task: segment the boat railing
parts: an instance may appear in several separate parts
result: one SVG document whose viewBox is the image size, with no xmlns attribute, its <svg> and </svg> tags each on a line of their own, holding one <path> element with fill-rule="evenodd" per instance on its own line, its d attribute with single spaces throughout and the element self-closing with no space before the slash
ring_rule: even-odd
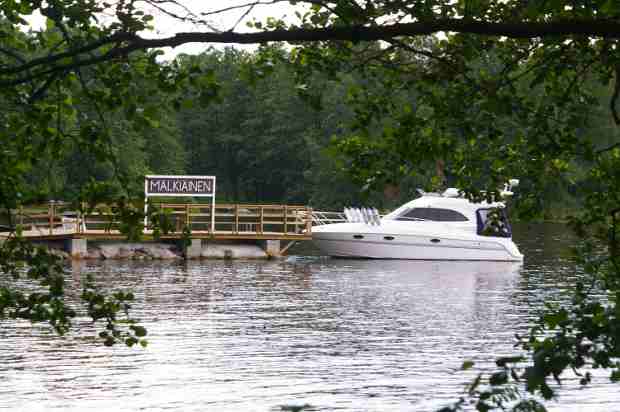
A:
<svg viewBox="0 0 620 412">
<path fill-rule="evenodd" d="M 312 210 L 312 222 L 313 226 L 327 225 L 328 224 L 336 223 L 359 222 L 373 224 L 379 224 L 382 217 L 376 209 L 362 208 L 363 209 L 355 208 L 347 208 L 342 212 L 320 211 Z"/>
<path fill-rule="evenodd" d="M 317 226 L 335 223 L 344 223 L 348 221 L 344 212 L 319 211 L 312 211 L 312 225 Z"/>
</svg>

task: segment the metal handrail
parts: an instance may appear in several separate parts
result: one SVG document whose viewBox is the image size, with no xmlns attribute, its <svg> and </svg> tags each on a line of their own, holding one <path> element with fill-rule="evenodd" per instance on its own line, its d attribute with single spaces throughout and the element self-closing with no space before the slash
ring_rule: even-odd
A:
<svg viewBox="0 0 620 412">
<path fill-rule="evenodd" d="M 316 211 L 316 210 L 312 212 L 312 222 L 314 226 L 318 226 L 335 223 L 339 223 L 356 222 L 355 220 L 350 220 L 347 216 L 345 212 L 321 211 Z M 376 217 L 377 221 L 381 219 L 384 215 L 377 214 Z"/>
<path fill-rule="evenodd" d="M 347 218 L 343 212 L 319 211 L 312 211 L 312 221 L 313 225 L 317 226 L 335 223 L 342 223 L 347 222 Z"/>
</svg>

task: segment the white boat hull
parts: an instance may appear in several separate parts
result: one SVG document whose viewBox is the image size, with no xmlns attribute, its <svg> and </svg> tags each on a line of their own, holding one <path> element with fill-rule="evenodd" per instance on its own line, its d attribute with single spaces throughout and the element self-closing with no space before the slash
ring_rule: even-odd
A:
<svg viewBox="0 0 620 412">
<path fill-rule="evenodd" d="M 313 231 L 313 242 L 323 253 L 336 257 L 349 257 L 383 259 L 445 260 L 500 261 L 522 261 L 523 257 L 511 239 L 482 237 L 473 234 L 470 238 L 460 237 L 462 238 L 420 234 L 393 234 L 384 232 L 376 233 L 361 231 L 357 232 L 329 231 Z"/>
<path fill-rule="evenodd" d="M 511 229 L 502 203 L 474 203 L 463 197 L 450 195 L 453 191 L 458 195 L 458 191 L 454 189 L 445 191 L 449 195 L 427 194 L 413 200 L 381 218 L 374 209 L 345 209 L 346 222 L 340 223 L 318 224 L 312 228 L 313 241 L 325 254 L 338 257 L 351 257 L 385 259 L 484 261 L 522 261 L 523 257 L 511 238 Z"/>
</svg>

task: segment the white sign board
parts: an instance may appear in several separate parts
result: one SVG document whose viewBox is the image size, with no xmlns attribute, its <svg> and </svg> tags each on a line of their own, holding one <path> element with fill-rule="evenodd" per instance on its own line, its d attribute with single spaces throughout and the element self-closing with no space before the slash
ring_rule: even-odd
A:
<svg viewBox="0 0 620 412">
<path fill-rule="evenodd" d="M 145 178 L 145 195 L 150 196 L 170 196 L 179 197 L 183 196 L 200 197 L 215 197 L 215 176 L 181 176 L 159 175 L 147 175 Z"/>
<path fill-rule="evenodd" d="M 215 206 L 216 176 L 177 175 L 145 175 L 145 215 L 147 212 L 147 202 L 148 198 L 153 196 L 184 197 L 211 197 L 211 233 L 215 228 Z M 145 217 L 145 228 L 147 224 L 147 218 Z"/>
</svg>

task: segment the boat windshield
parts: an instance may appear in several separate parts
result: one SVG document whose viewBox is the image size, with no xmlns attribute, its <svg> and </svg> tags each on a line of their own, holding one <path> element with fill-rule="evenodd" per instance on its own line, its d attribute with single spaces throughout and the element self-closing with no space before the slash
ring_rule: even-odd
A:
<svg viewBox="0 0 620 412">
<path fill-rule="evenodd" d="M 511 227 L 505 209 L 496 207 L 497 208 L 492 208 L 478 209 L 476 213 L 477 215 L 477 234 L 483 236 L 504 237 L 509 238 L 512 234 Z"/>
<path fill-rule="evenodd" d="M 438 208 L 423 207 L 419 208 L 413 208 L 407 210 L 396 218 L 396 220 L 412 221 L 428 221 L 451 222 L 463 222 L 468 221 L 467 217 L 456 211 L 450 209 Z"/>
</svg>

